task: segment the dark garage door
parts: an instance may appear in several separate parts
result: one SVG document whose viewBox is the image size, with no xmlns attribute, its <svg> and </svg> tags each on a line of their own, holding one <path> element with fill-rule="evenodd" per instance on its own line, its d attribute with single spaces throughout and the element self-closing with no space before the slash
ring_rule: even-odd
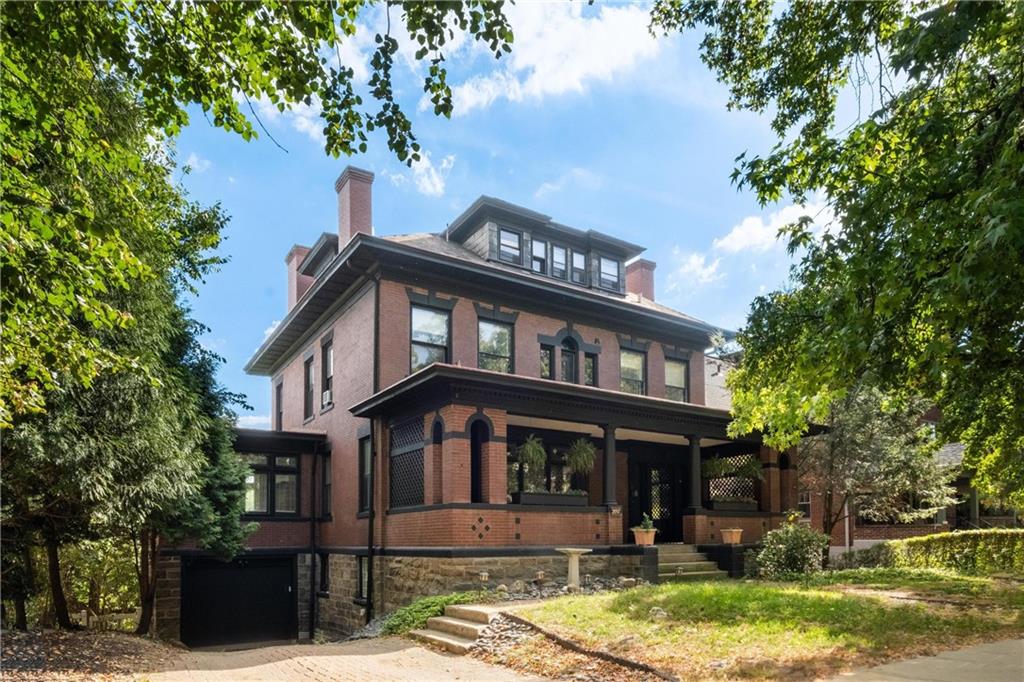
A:
<svg viewBox="0 0 1024 682">
<path fill-rule="evenodd" d="M 229 562 L 206 558 L 187 558 L 183 560 L 181 598 L 181 640 L 188 646 L 204 646 L 295 639 L 297 635 L 294 557 L 245 557 Z"/>
</svg>

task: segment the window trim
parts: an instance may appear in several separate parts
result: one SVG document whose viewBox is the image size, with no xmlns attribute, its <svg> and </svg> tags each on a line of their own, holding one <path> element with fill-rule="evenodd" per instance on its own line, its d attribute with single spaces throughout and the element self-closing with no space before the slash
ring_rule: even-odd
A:
<svg viewBox="0 0 1024 682">
<path fill-rule="evenodd" d="M 617 292 L 621 292 L 621 285 L 623 272 L 623 268 L 621 260 L 601 254 L 597 255 L 597 267 L 596 271 L 597 277 L 597 286 L 602 289 Z M 603 265 L 606 261 L 616 264 L 616 279 L 614 285 L 610 286 L 607 282 L 603 270 Z"/>
<path fill-rule="evenodd" d="M 254 465 L 245 461 L 254 474 L 265 474 L 267 478 L 267 511 L 243 511 L 242 516 L 246 518 L 256 518 L 285 517 L 292 518 L 299 517 L 302 509 L 302 490 L 301 455 L 297 454 L 263 453 L 242 453 L 243 457 L 247 455 L 264 457 L 264 465 Z M 278 511 L 276 497 L 276 474 L 295 475 L 295 511 Z M 278 457 L 293 457 L 297 460 L 295 467 L 278 466 L 276 462 Z"/>
<path fill-rule="evenodd" d="M 357 513 L 368 513 L 370 510 L 370 501 L 371 493 L 369 486 L 371 481 L 372 455 L 372 444 L 369 436 L 363 436 L 357 440 L 357 478 L 358 482 Z M 363 450 L 364 446 L 364 441 L 369 447 L 368 462 L 364 462 Z M 368 467 L 364 466 L 367 464 L 371 465 Z"/>
<path fill-rule="evenodd" d="M 548 275 L 550 271 L 551 255 L 549 244 L 547 240 L 543 239 L 532 239 L 530 250 L 530 268 L 532 272 L 538 273 L 544 275 Z M 542 245 L 543 249 L 544 255 L 539 257 L 536 254 L 536 249 L 538 245 Z M 541 261 L 541 268 L 537 270 L 536 263 L 537 259 Z"/>
<path fill-rule="evenodd" d="M 497 243 L 497 252 L 498 260 L 504 262 L 519 266 L 523 266 L 524 239 L 524 235 L 522 231 L 516 230 L 508 227 L 498 226 Z M 518 241 L 518 258 L 513 258 L 504 254 L 503 250 L 502 237 L 502 233 L 506 233 L 516 236 Z"/>
<path fill-rule="evenodd" d="M 568 278 L 570 282 L 578 285 L 585 286 L 589 286 L 588 269 L 588 263 L 589 257 L 587 253 L 582 251 L 571 250 L 570 255 L 569 270 L 569 274 Z M 577 255 L 583 257 L 583 269 L 576 268 L 574 260 Z M 577 281 L 576 277 L 577 272 L 581 275 Z"/>
<path fill-rule="evenodd" d="M 452 313 L 451 309 L 440 308 L 440 307 L 411 302 L 409 312 L 409 373 L 411 374 L 418 370 L 413 370 L 413 355 L 412 350 L 415 345 L 432 348 L 444 348 L 444 363 L 450 363 L 452 355 Z M 413 326 L 413 311 L 417 308 L 446 315 L 446 345 L 434 344 L 413 340 L 414 327 Z"/>
<path fill-rule="evenodd" d="M 551 244 L 551 260 L 550 277 L 564 281 L 569 279 L 571 268 L 571 250 L 566 246 L 559 244 Z M 555 249 L 561 250 L 564 258 L 563 263 L 562 274 L 556 274 L 555 255 Z"/>
<path fill-rule="evenodd" d="M 315 356 L 311 354 L 303 360 L 303 366 L 304 389 L 303 400 L 303 417 L 304 423 L 314 418 L 315 382 Z"/>
<path fill-rule="evenodd" d="M 689 402 L 690 368 L 690 364 L 688 359 L 669 357 L 665 357 L 664 363 L 665 375 L 665 398 L 673 401 L 687 403 Z M 680 363 L 683 367 L 683 386 L 676 386 L 668 384 L 668 370 L 670 363 Z M 682 399 L 670 397 L 669 392 L 670 388 L 678 389 L 682 391 Z"/>
<path fill-rule="evenodd" d="M 620 348 L 620 384 L 619 388 L 620 392 L 636 395 L 646 395 L 649 388 L 648 371 L 648 357 L 646 352 L 628 348 Z M 641 356 L 642 360 L 641 375 L 640 384 L 641 392 L 637 393 L 623 389 L 623 381 L 637 381 L 630 379 L 625 379 L 622 374 L 623 358 L 626 354 L 633 354 Z"/>
<path fill-rule="evenodd" d="M 477 367 L 481 369 L 486 369 L 481 366 L 481 357 L 485 355 L 493 358 L 504 359 L 504 356 L 495 355 L 481 351 L 481 325 L 486 324 L 509 328 L 509 355 L 507 359 L 509 368 L 506 373 L 511 374 L 515 374 L 515 324 L 511 323 L 478 316 L 477 351 Z"/>
<path fill-rule="evenodd" d="M 802 518 L 809 519 L 811 515 L 812 495 L 811 490 L 798 490 L 796 504 L 797 508 L 802 514 Z M 802 498 L 806 495 L 807 501 L 803 503 Z M 803 506 L 808 507 L 805 513 Z"/>
</svg>

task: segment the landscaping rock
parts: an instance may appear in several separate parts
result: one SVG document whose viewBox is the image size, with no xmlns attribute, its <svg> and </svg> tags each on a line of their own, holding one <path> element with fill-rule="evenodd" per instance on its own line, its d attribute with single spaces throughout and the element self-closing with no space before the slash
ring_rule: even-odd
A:
<svg viewBox="0 0 1024 682">
<path fill-rule="evenodd" d="M 663 609 L 659 607 L 652 607 L 649 612 L 649 617 L 653 620 L 666 620 L 668 616 L 667 612 Z"/>
<path fill-rule="evenodd" d="M 635 635 L 628 635 L 615 641 L 608 645 L 607 650 L 613 653 L 620 653 L 633 648 L 641 644 L 641 639 Z"/>
</svg>

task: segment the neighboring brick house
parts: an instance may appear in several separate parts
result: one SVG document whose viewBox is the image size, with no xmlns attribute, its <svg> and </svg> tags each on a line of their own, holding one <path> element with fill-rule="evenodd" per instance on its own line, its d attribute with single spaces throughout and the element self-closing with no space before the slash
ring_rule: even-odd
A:
<svg viewBox="0 0 1024 682">
<path fill-rule="evenodd" d="M 325 233 L 310 247 L 294 246 L 286 256 L 289 310 L 248 363 L 246 371 L 271 378 L 273 432 L 240 431 L 237 447 L 254 466 L 247 497 L 249 516 L 261 524 L 241 559 L 224 565 L 184 547 L 165 551 L 157 616 L 160 633 L 194 643 L 346 632 L 416 597 L 474 585 L 484 570 L 492 582 L 532 578 L 538 566 L 565 571 L 557 546 L 592 547 L 582 569 L 592 574 L 656 576 L 657 552 L 633 546 L 629 528 L 650 512 L 659 530 L 658 542 L 719 544 L 721 527 L 743 527 L 745 542 L 755 542 L 796 504 L 795 473 L 756 437 L 729 439 L 727 409 L 705 404 L 705 354 L 716 328 L 655 301 L 653 262 L 640 258 L 643 248 L 609 235 L 561 225 L 545 215 L 499 200 L 482 196 L 440 233 L 381 237 L 372 235 L 372 174 L 349 166 L 337 180 L 338 233 Z M 711 459 L 762 463 L 764 478 L 716 473 L 710 481 L 701 474 Z M 542 471 L 518 462 L 516 448 L 531 434 L 542 438 L 548 457 Z M 565 451 L 580 438 L 595 446 L 591 470 L 573 471 Z M 231 626 L 232 617 L 209 616 L 213 608 L 266 624 L 261 632 Z M 268 597 L 249 600 L 245 591 L 259 585 Z"/>
</svg>

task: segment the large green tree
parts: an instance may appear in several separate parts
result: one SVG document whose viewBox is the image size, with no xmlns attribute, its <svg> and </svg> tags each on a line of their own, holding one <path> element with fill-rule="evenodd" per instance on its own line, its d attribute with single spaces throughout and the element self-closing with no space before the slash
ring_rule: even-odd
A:
<svg viewBox="0 0 1024 682">
<path fill-rule="evenodd" d="M 189 120 L 188 107 L 194 104 L 212 124 L 251 139 L 259 134 L 253 102 L 266 100 L 280 109 L 310 103 L 321 108 L 327 152 L 336 156 L 365 150 L 369 132 L 380 129 L 397 158 L 412 162 L 419 151 L 410 122 L 397 101 L 391 75 L 400 33 L 418 47 L 416 57 L 427 64 L 423 87 L 437 114 L 450 115 L 452 104 L 442 52 L 456 30 L 486 44 L 497 57 L 510 48 L 512 34 L 497 1 L 383 3 L 387 28 L 377 36 L 366 103 L 353 80 L 353 69 L 340 61 L 340 47 L 353 36 L 360 13 L 372 4 L 369 0 L 302 2 L 113 2 L 6 2 L 0 14 L 0 138 L 0 263 L 2 267 L 0 358 L 0 426 L 10 424 L 13 415 L 44 410 L 44 393 L 69 378 L 86 385 L 103 370 L 129 365 L 134 359 L 100 346 L 87 327 L 110 329 L 132 323 L 129 315 L 104 295 L 154 275 L 123 236 L 126 225 L 170 240 L 138 199 L 138 177 L 151 146 L 128 144 L 110 132 L 108 90 L 112 82 L 142 109 L 144 127 L 160 142 L 175 135 Z M 83 175 L 105 175 L 104 184 L 83 182 Z"/>
<path fill-rule="evenodd" d="M 795 444 L 811 421 L 825 421 L 831 406 L 864 381 L 898 396 L 922 395 L 941 409 L 940 435 L 966 444 L 965 461 L 982 485 L 1024 504 L 1024 101 L 1024 3 L 927 2 L 733 3 L 659 0 L 653 9 L 653 26 L 664 31 L 702 30 L 701 57 L 731 91 L 730 107 L 769 113 L 779 142 L 765 155 L 740 155 L 733 179 L 765 203 L 788 197 L 801 202 L 819 191 L 838 217 L 829 232 L 815 233 L 808 218 L 783 230 L 792 253 L 799 256 L 789 288 L 756 299 L 740 339 L 746 354 L 732 378 L 735 433 L 762 430 L 777 448 Z M 840 110 L 860 112 L 839 118 Z"/>
</svg>

